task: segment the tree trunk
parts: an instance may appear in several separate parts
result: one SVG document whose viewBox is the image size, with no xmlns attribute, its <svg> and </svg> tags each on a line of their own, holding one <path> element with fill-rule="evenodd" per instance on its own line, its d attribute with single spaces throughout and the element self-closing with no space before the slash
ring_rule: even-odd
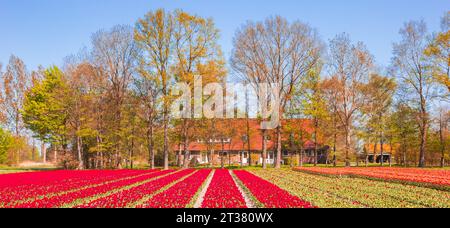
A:
<svg viewBox="0 0 450 228">
<path fill-rule="evenodd" d="M 443 131 L 444 131 L 444 125 L 442 117 L 442 113 L 440 113 L 439 126 L 439 135 L 441 151 L 440 167 L 443 168 L 445 167 L 445 143 Z"/>
<path fill-rule="evenodd" d="M 422 168 L 425 167 L 425 160 L 427 133 L 428 124 L 427 122 L 427 118 L 426 101 L 422 93 L 422 87 L 420 87 L 420 91 L 421 101 L 420 106 L 421 104 L 420 111 L 420 122 L 421 120 L 420 129 L 420 147 L 419 160 L 419 164 L 418 166 Z"/>
<path fill-rule="evenodd" d="M 314 166 L 317 166 L 318 164 L 318 159 L 317 142 L 317 131 L 319 123 L 318 122 L 317 118 L 315 118 L 314 123 Z"/>
<path fill-rule="evenodd" d="M 241 169 L 243 166 L 243 153 L 245 152 L 241 151 L 240 152 L 240 163 Z"/>
<path fill-rule="evenodd" d="M 313 165 L 316 167 L 318 164 L 318 155 L 316 145 L 314 148 L 314 161 Z"/>
<path fill-rule="evenodd" d="M 221 154 L 221 167 L 223 170 L 224 166 L 224 143 L 222 138 L 221 142 L 222 142 L 221 148 L 222 146 L 221 151 L 222 149 Z"/>
<path fill-rule="evenodd" d="M 267 167 L 266 161 L 267 159 L 267 141 L 266 130 L 262 130 L 263 135 L 262 138 L 263 136 L 262 155 L 262 165 L 263 169 L 266 169 Z"/>
<path fill-rule="evenodd" d="M 347 126 L 345 132 L 345 165 L 346 167 L 350 167 L 350 159 L 349 155 L 350 147 L 350 134 Z"/>
<path fill-rule="evenodd" d="M 183 168 L 189 168 L 190 162 L 190 152 L 188 146 L 189 148 L 189 144 L 186 131 L 188 130 L 186 129 L 185 128 L 183 147 L 184 145 L 184 155 Z"/>
<path fill-rule="evenodd" d="M 168 111 L 167 104 L 164 104 L 163 123 L 164 121 L 164 144 L 163 148 L 164 166 L 164 170 L 168 170 L 169 168 L 169 157 L 168 138 Z M 165 92 L 164 93 L 166 96 Z"/>
<path fill-rule="evenodd" d="M 100 169 L 103 169 L 104 167 L 104 162 L 103 151 L 98 152 L 100 153 Z M 99 146 L 102 142 L 101 138 L 98 134 L 96 138 L 97 144 L 97 149 Z"/>
<path fill-rule="evenodd" d="M 190 164 L 190 152 L 187 148 L 187 150 L 185 150 L 185 154 L 183 164 L 183 168 L 189 168 Z"/>
<path fill-rule="evenodd" d="M 404 167 L 407 167 L 407 158 L 406 149 L 404 145 L 405 145 L 404 143 L 402 147 L 403 149 L 403 159 Z"/>
<path fill-rule="evenodd" d="M 303 156 L 304 150 L 303 149 L 303 145 L 300 149 L 299 164 L 300 167 L 303 167 L 303 158 L 304 160 Z"/>
<path fill-rule="evenodd" d="M 336 151 L 337 147 L 336 149 L 337 139 L 337 134 L 335 131 L 333 139 L 333 166 L 336 167 L 337 165 L 337 160 Z"/>
<path fill-rule="evenodd" d="M 131 140 L 131 147 L 129 151 L 129 156 L 130 168 L 133 169 L 134 163 L 133 159 L 134 155 L 134 148 L 135 144 L 134 141 L 134 137 L 132 137 Z M 134 133 L 134 128 L 133 130 L 133 135 Z"/>
<path fill-rule="evenodd" d="M 84 163 L 82 155 L 82 146 L 81 137 L 79 136 L 77 136 L 77 149 L 78 161 L 79 163 L 78 168 L 79 170 L 83 170 L 84 168 Z"/>
<path fill-rule="evenodd" d="M 252 166 L 251 149 L 251 142 L 250 131 L 249 114 L 249 102 L 248 97 L 248 93 L 247 89 L 245 94 L 246 106 L 246 125 L 247 141 L 248 159 L 248 165 L 251 166 Z"/>
<path fill-rule="evenodd" d="M 41 151 L 43 158 L 43 163 L 46 163 L 47 162 L 46 155 L 46 149 L 45 142 L 42 142 L 41 147 Z"/>
<path fill-rule="evenodd" d="M 149 163 L 150 169 L 155 169 L 155 158 L 153 142 L 153 119 L 151 115 L 150 116 L 148 122 L 147 140 L 147 144 L 149 155 Z"/>
<path fill-rule="evenodd" d="M 210 157 L 209 164 L 210 162 L 210 167 L 214 167 L 214 149 L 211 149 L 210 152 Z"/>
<path fill-rule="evenodd" d="M 248 165 L 251 166 L 252 166 L 251 148 L 250 130 L 249 123 L 247 123 L 247 143 L 248 159 Z"/>
<path fill-rule="evenodd" d="M 56 146 L 54 149 L 54 163 L 57 164 L 58 162 L 58 158 L 57 151 L 58 153 Z"/>
<path fill-rule="evenodd" d="M 179 145 L 177 157 L 177 167 L 182 167 L 182 145 L 181 143 L 177 144 Z"/>
<path fill-rule="evenodd" d="M 36 156 L 35 158 L 36 150 L 35 140 L 33 137 L 32 142 L 32 153 L 31 158 L 32 156 L 32 161 L 36 161 Z"/>
<path fill-rule="evenodd" d="M 384 165 L 384 150 L 383 146 L 384 146 L 383 136 L 381 133 L 380 142 L 380 150 L 381 158 L 380 163 L 383 168 Z"/>
<path fill-rule="evenodd" d="M 276 160 L 275 167 L 276 169 L 280 169 L 281 168 L 282 148 L 282 141 L 281 130 L 281 126 L 280 124 L 277 128 L 277 145 Z"/>
<path fill-rule="evenodd" d="M 423 120 L 420 132 L 420 137 L 421 135 L 420 141 L 420 145 L 419 162 L 419 167 L 424 168 L 425 166 L 425 160 L 426 146 L 427 128 L 426 130 L 427 126 L 426 120 Z"/>
<path fill-rule="evenodd" d="M 293 167 L 294 166 L 293 157 L 294 150 L 293 141 L 293 136 L 291 133 L 289 143 L 289 153 L 290 167 Z"/>
</svg>

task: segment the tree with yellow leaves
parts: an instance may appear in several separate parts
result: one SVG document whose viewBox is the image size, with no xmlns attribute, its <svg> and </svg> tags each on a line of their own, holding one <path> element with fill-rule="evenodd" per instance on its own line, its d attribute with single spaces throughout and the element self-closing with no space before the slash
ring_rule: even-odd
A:
<svg viewBox="0 0 450 228">
<path fill-rule="evenodd" d="M 141 54 L 139 60 L 141 67 L 141 72 L 146 72 L 144 76 L 147 80 L 156 81 L 159 86 L 161 93 L 164 132 L 164 168 L 168 170 L 168 154 L 169 150 L 168 133 L 169 118 L 168 113 L 170 99 L 169 94 L 169 87 L 171 83 L 178 82 L 186 83 L 193 91 L 195 76 L 200 75 L 204 83 L 213 82 L 222 82 L 225 75 L 225 64 L 222 58 L 220 48 L 217 43 L 219 34 L 212 20 L 189 14 L 181 10 L 177 10 L 174 12 L 167 12 L 160 8 L 159 10 L 147 13 L 143 19 L 139 19 L 136 25 L 135 32 L 135 40 L 142 53 Z M 185 154 L 185 158 L 189 158 L 189 151 L 187 151 L 189 140 L 189 120 L 182 120 L 182 141 L 186 149 Z M 184 161 L 185 167 L 190 162 Z"/>
<path fill-rule="evenodd" d="M 433 76 L 435 79 L 437 81 L 448 88 L 450 92 L 450 75 L 449 77 L 450 69 L 450 29 L 449 31 L 450 23 L 450 11 L 445 14 L 442 20 L 442 32 L 438 33 L 432 42 L 425 50 L 425 55 L 432 59 L 433 67 Z"/>
</svg>

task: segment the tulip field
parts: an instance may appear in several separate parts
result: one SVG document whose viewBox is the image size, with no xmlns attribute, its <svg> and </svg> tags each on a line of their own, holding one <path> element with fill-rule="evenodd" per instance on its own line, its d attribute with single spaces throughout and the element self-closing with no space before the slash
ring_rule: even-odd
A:
<svg viewBox="0 0 450 228">
<path fill-rule="evenodd" d="M 252 168 L 243 170 L 211 169 L 147 170 L 85 171 L 55 171 L 0 174 L 0 208 L 381 208 L 404 208 L 429 207 L 450 208 L 450 170 L 387 168 L 320 168 L 266 169 Z"/>
<path fill-rule="evenodd" d="M 382 167 L 340 168 L 319 168 L 315 167 L 313 168 L 297 168 L 296 170 L 327 175 L 348 176 L 360 177 L 387 181 L 407 183 L 433 187 L 443 189 L 450 189 L 450 170 L 438 169 L 403 168 Z"/>
<path fill-rule="evenodd" d="M 257 206 L 266 207 L 305 208 L 312 207 L 312 205 L 263 179 L 245 171 L 236 171 L 236 173 L 223 169 L 214 170 L 210 169 L 185 169 L 164 171 L 154 170 L 142 171 L 134 170 L 104 171 L 57 171 L 10 174 L 0 175 L 0 207 L 7 208 L 187 208 L 191 207 L 208 208 L 245 208 Z"/>
<path fill-rule="evenodd" d="M 356 178 L 348 176 L 319 175 L 313 174 L 319 170 L 323 173 L 327 170 L 330 172 L 334 169 L 322 168 L 307 168 L 308 172 L 289 170 L 254 170 L 253 173 L 287 190 L 292 194 L 309 202 L 318 207 L 333 208 L 425 208 L 429 207 L 450 208 L 450 191 L 437 189 L 402 183 L 389 182 L 389 180 L 383 181 L 364 178 Z"/>
</svg>

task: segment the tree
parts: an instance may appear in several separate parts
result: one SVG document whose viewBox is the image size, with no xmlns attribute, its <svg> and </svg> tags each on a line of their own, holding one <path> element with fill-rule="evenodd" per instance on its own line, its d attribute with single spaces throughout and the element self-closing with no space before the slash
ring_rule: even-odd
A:
<svg viewBox="0 0 450 228">
<path fill-rule="evenodd" d="M 19 58 L 13 55 L 12 55 L 6 68 L 6 72 L 2 75 L 2 90 L 0 93 L 0 101 L 1 99 L 0 107 L 2 114 L 6 121 L 6 125 L 10 128 L 11 132 L 14 132 L 15 137 L 18 138 L 21 136 L 23 129 L 23 121 L 20 112 L 23 106 L 24 95 L 26 91 L 30 85 L 31 81 L 25 65 L 23 61 Z M 14 158 L 15 162 L 19 163 L 20 157 L 21 152 L 20 149 L 15 152 Z"/>
<path fill-rule="evenodd" d="M 321 43 L 315 30 L 307 25 L 297 21 L 290 23 L 282 17 L 278 16 L 273 18 L 269 18 L 262 22 L 255 23 L 251 22 L 247 23 L 244 27 L 237 31 L 234 41 L 234 47 L 231 60 L 231 64 L 233 68 L 240 76 L 243 80 L 251 85 L 257 90 L 261 89 L 257 87 L 259 83 L 267 83 L 279 99 L 279 104 L 278 117 L 273 116 L 272 118 L 282 118 L 287 104 L 291 99 L 296 86 L 301 78 L 305 76 L 308 72 L 318 64 L 322 47 Z M 276 168 L 280 168 L 281 162 L 281 150 L 282 146 L 281 139 L 281 120 L 276 128 L 277 136 Z"/>
<path fill-rule="evenodd" d="M 137 47 L 133 39 L 133 31 L 131 27 L 118 25 L 108 30 L 101 30 L 94 34 L 92 38 L 94 66 L 101 72 L 97 73 L 106 77 L 108 82 L 108 94 L 112 102 L 110 105 L 112 116 L 111 124 L 113 128 L 111 134 L 113 144 L 115 167 L 120 169 L 122 158 L 121 153 L 123 140 L 118 134 L 123 126 L 120 123 L 124 101 L 130 84 L 136 63 Z"/>
<path fill-rule="evenodd" d="M 155 12 L 148 12 L 143 18 L 138 20 L 135 27 L 134 36 L 135 41 L 138 47 L 143 53 L 143 58 L 139 60 L 141 64 L 146 64 L 148 73 L 154 76 L 154 79 L 158 81 L 162 98 L 162 105 L 163 125 L 164 133 L 163 142 L 164 169 L 169 169 L 169 144 L 168 140 L 169 114 L 169 83 L 171 82 L 172 78 L 169 72 L 171 63 L 171 58 L 174 52 L 173 47 L 173 34 L 174 30 L 173 25 L 173 14 L 160 9 Z"/>
<path fill-rule="evenodd" d="M 174 23 L 175 64 L 172 68 L 176 81 L 186 83 L 193 92 L 195 76 L 200 76 L 204 84 L 216 82 L 222 83 L 226 73 L 224 63 L 222 59 L 220 48 L 218 44 L 219 33 L 211 19 L 205 19 L 195 15 L 191 15 L 185 12 L 179 10 L 175 12 Z M 186 159 L 189 158 L 189 149 L 191 123 L 193 123 L 184 117 L 182 120 L 182 135 L 185 152 L 185 158 L 184 167 L 187 168 L 189 164 Z"/>
<path fill-rule="evenodd" d="M 302 82 L 303 86 L 301 90 L 302 102 L 303 111 L 304 115 L 312 119 L 314 132 L 312 133 L 314 144 L 314 166 L 317 166 L 318 160 L 318 155 L 317 150 L 319 134 L 321 134 L 320 129 L 322 127 L 328 116 L 326 104 L 325 97 L 323 93 L 322 82 L 320 74 L 321 72 L 321 66 L 317 66 L 316 68 L 311 70 L 306 76 Z"/>
<path fill-rule="evenodd" d="M 140 105 L 141 101 L 140 97 L 134 91 L 128 95 L 127 99 L 123 112 L 123 116 L 121 120 L 123 123 L 123 127 L 121 132 L 121 136 L 125 139 L 125 147 L 128 153 L 126 161 L 126 167 L 133 169 L 134 165 L 134 161 L 137 154 L 140 143 L 142 137 L 139 137 L 145 133 L 141 131 L 141 127 L 143 123 L 138 113 L 142 110 Z"/>
<path fill-rule="evenodd" d="M 12 55 L 6 68 L 6 72 L 4 74 L 2 78 L 2 91 L 0 94 L 2 102 L 1 110 L 6 118 L 8 124 L 16 136 L 20 135 L 23 128 L 23 123 L 22 118 L 20 114 L 20 110 L 22 109 L 24 96 L 25 92 L 30 85 L 31 81 L 27 72 L 24 62 L 16 56 Z"/>
<path fill-rule="evenodd" d="M 186 83 L 193 91 L 195 75 L 201 76 L 203 82 L 221 82 L 225 74 L 225 69 L 221 54 L 220 48 L 217 44 L 218 38 L 218 31 L 215 27 L 212 19 L 206 19 L 178 10 L 173 13 L 162 10 L 158 10 L 155 12 L 149 12 L 144 18 L 139 20 L 136 26 L 135 33 L 135 39 L 143 54 L 140 59 L 141 65 L 145 65 L 145 70 L 147 75 L 153 75 L 148 80 L 155 80 L 158 84 L 162 98 L 163 120 L 165 139 L 165 144 L 164 155 L 168 160 L 168 143 L 167 130 L 169 122 L 168 117 L 168 106 L 171 98 L 168 93 L 170 83 L 175 82 L 179 82 Z M 181 129 L 185 153 L 185 159 L 189 157 L 188 146 L 191 134 L 189 132 L 191 121 L 184 119 L 179 123 L 183 125 Z M 188 167 L 189 163 L 185 161 L 184 165 Z M 164 168 L 168 168 L 168 161 Z"/>
<path fill-rule="evenodd" d="M 366 117 L 366 124 L 367 134 L 373 138 L 378 140 L 380 144 L 381 164 L 383 167 L 384 158 L 384 154 L 383 147 L 385 143 L 386 134 L 387 128 L 387 123 L 386 119 L 389 115 L 389 110 L 392 104 L 392 99 L 394 94 L 396 90 L 396 84 L 394 79 L 381 76 L 377 74 L 371 74 L 369 81 L 367 85 L 363 87 L 363 93 L 366 94 L 366 100 L 365 105 L 361 108 Z M 377 142 L 373 148 L 376 149 Z"/>
<path fill-rule="evenodd" d="M 43 81 L 35 83 L 35 85 L 26 92 L 22 111 L 21 111 L 25 126 L 33 132 L 35 136 L 39 138 L 43 143 L 58 142 L 66 146 L 65 135 L 66 137 L 66 126 L 68 118 L 67 108 L 68 89 L 67 85 L 63 78 L 63 73 L 55 66 L 46 70 Z M 45 159 L 45 149 L 43 149 L 44 157 Z"/>
<path fill-rule="evenodd" d="M 405 24 L 400 31 L 402 39 L 399 43 L 394 44 L 394 56 L 392 61 L 392 65 L 394 72 L 398 77 L 404 92 L 404 96 L 408 97 L 408 102 L 420 112 L 417 120 L 420 132 L 420 152 L 419 167 L 425 167 L 425 162 L 427 135 L 429 127 L 429 106 L 433 99 L 437 97 L 435 80 L 433 79 L 430 64 L 424 53 L 427 46 L 426 38 L 427 34 L 426 24 L 422 21 L 412 21 Z"/>
<path fill-rule="evenodd" d="M 429 44 L 424 53 L 426 56 L 431 58 L 432 66 L 432 74 L 436 81 L 440 83 L 444 86 L 450 91 L 450 75 L 449 77 L 450 69 L 450 28 L 450 11 L 443 17 L 441 25 L 442 32 L 438 33 L 431 43 Z"/>
<path fill-rule="evenodd" d="M 350 159 L 349 155 L 351 147 L 351 139 L 354 128 L 354 122 L 357 115 L 361 110 L 365 96 L 361 89 L 366 81 L 373 63 L 372 57 L 366 48 L 364 44 L 360 42 L 355 45 L 351 43 L 349 36 L 345 34 L 342 34 L 335 37 L 330 43 L 330 52 L 329 67 L 331 74 L 331 79 L 327 80 L 333 82 L 329 88 L 335 96 L 335 111 L 338 121 L 344 132 L 345 142 L 345 160 L 346 166 L 350 166 Z"/>
<path fill-rule="evenodd" d="M 336 88 L 337 82 L 337 78 L 335 77 L 322 81 L 322 88 L 325 101 L 327 110 L 329 117 L 328 121 L 326 121 L 326 134 L 331 135 L 332 140 L 331 140 L 333 151 L 333 166 L 337 166 L 337 148 L 338 138 L 340 131 L 340 124 L 338 114 L 338 91 Z"/>
<path fill-rule="evenodd" d="M 159 116 L 157 110 L 159 104 L 160 92 L 159 88 L 158 81 L 153 78 L 154 76 L 150 74 L 140 62 L 138 71 L 140 76 L 139 78 L 135 78 L 134 82 L 137 94 L 137 95 L 141 100 L 141 105 L 144 109 L 143 116 L 143 120 L 146 126 L 146 134 L 147 148 L 149 155 L 149 164 L 151 169 L 155 168 L 154 136 L 156 122 Z"/>
<path fill-rule="evenodd" d="M 85 60 L 80 63 L 75 60 L 71 60 L 67 59 L 66 67 L 66 79 L 68 82 L 68 96 L 70 97 L 68 100 L 68 134 L 73 138 L 75 138 L 76 156 L 78 163 L 78 169 L 84 169 L 88 168 L 88 150 L 84 149 L 94 146 L 84 142 L 88 142 L 96 137 L 98 133 L 96 129 L 96 120 L 95 111 L 97 108 L 95 102 L 98 95 L 101 90 L 99 87 L 101 79 L 96 73 L 96 71 L 92 65 Z"/>
<path fill-rule="evenodd" d="M 418 115 L 417 110 L 410 107 L 404 102 L 398 102 L 394 107 L 392 114 L 388 118 L 387 122 L 392 135 L 392 144 L 398 144 L 396 151 L 397 153 L 397 159 L 400 159 L 400 163 L 404 165 L 405 167 L 408 166 L 409 162 L 414 155 L 415 154 L 410 154 L 411 149 L 415 150 L 417 138 L 419 134 L 416 122 L 417 123 L 416 119 Z"/>
<path fill-rule="evenodd" d="M 13 142 L 13 138 L 11 134 L 7 131 L 2 128 L 0 128 L 0 164 L 6 164 L 4 163 L 8 162 L 8 154 L 9 150 L 11 147 Z"/>
</svg>

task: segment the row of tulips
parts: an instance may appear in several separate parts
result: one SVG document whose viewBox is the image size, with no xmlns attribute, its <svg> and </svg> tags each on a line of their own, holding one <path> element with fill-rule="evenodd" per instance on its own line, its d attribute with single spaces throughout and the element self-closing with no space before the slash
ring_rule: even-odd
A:
<svg viewBox="0 0 450 228">
<path fill-rule="evenodd" d="M 415 186 L 395 183 L 377 181 L 360 178 L 338 178 L 330 176 L 315 175 L 306 173 L 287 170 L 273 170 L 269 171 L 263 170 L 254 170 L 253 173 L 287 190 L 292 194 L 308 201 L 319 207 L 330 208 L 338 207 L 339 208 L 361 207 L 394 208 L 399 207 L 403 208 L 432 207 L 450 207 L 450 192 Z"/>
<path fill-rule="evenodd" d="M 380 179 L 384 180 L 406 182 L 439 186 L 450 187 L 450 170 L 418 169 L 420 168 L 401 168 L 379 167 L 374 167 L 354 168 L 350 167 L 346 168 L 332 168 L 310 167 L 295 168 L 299 171 L 310 172 L 329 175 L 343 175 L 356 176 Z"/>
<path fill-rule="evenodd" d="M 202 185 L 210 174 L 211 174 L 211 170 L 205 169 L 197 172 L 191 176 L 176 184 L 167 190 L 160 193 L 156 195 L 150 199 L 145 203 L 138 207 L 151 208 L 186 208 L 191 201 L 195 198 L 195 196 L 199 191 Z"/>
<path fill-rule="evenodd" d="M 36 199 L 43 196 L 48 196 L 76 190 L 85 187 L 123 178 L 131 177 L 145 174 L 152 171 L 138 171 L 125 170 L 121 171 L 96 171 L 86 172 L 82 171 L 78 176 L 70 175 L 73 173 L 69 172 L 68 178 L 64 180 L 60 180 L 60 176 L 64 176 L 64 172 L 56 172 L 55 178 L 59 181 L 47 181 L 47 173 L 44 175 L 42 183 L 36 184 L 22 185 L 14 187 L 5 187 L 0 190 L 0 206 L 5 207 L 9 207 L 21 202 Z M 40 176 L 32 175 L 32 178 L 40 178 Z"/>
<path fill-rule="evenodd" d="M 60 170 L 58 171 L 50 171 L 30 172 L 16 173 L 4 174 L 0 175 L 0 190 L 7 188 L 16 188 L 22 186 L 40 185 L 47 184 L 57 183 L 70 182 L 78 180 L 90 176 L 94 176 L 101 172 L 94 170 L 78 171 Z M 123 170 L 119 171 L 110 171 L 118 174 L 124 172 L 128 172 L 131 170 Z"/>
<path fill-rule="evenodd" d="M 166 186 L 171 184 L 193 173 L 196 170 L 188 169 L 186 170 L 178 171 L 151 181 L 147 182 L 143 184 L 110 194 L 108 196 L 102 197 L 84 204 L 75 206 L 73 207 L 84 208 L 122 208 L 130 206 L 132 204 L 137 202 L 147 196 L 150 196 L 158 192 L 158 191 Z M 173 172 L 171 171 L 165 171 L 168 172 Z"/>
<path fill-rule="evenodd" d="M 172 171 L 161 171 L 159 172 L 149 172 L 145 174 L 135 177 L 131 177 L 122 179 L 118 179 L 98 185 L 91 186 L 77 191 L 73 191 L 65 193 L 52 196 L 46 196 L 42 198 L 35 200 L 18 204 L 12 206 L 18 208 L 49 208 L 60 207 L 65 205 L 69 205 L 73 203 L 84 199 L 107 193 L 114 190 L 124 188 L 124 187 L 143 182 L 150 179 L 156 178 Z"/>
<path fill-rule="evenodd" d="M 256 199 L 266 207 L 269 208 L 311 208 L 313 207 L 310 203 L 290 194 L 290 193 L 267 181 L 253 174 L 246 171 L 234 171 L 235 174 Z"/>
<path fill-rule="evenodd" d="M 222 169 L 216 170 L 209 186 L 203 199 L 201 207 L 204 208 L 247 208 L 245 200 L 236 184 L 233 179 L 228 170 Z"/>
</svg>

